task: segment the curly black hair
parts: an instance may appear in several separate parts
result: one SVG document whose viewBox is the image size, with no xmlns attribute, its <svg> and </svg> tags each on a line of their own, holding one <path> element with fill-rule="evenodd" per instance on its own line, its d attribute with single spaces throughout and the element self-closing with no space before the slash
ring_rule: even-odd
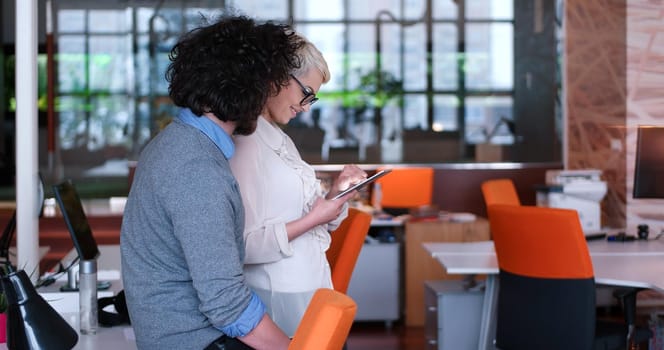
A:
<svg viewBox="0 0 664 350">
<path fill-rule="evenodd" d="M 169 56 L 171 62 L 166 72 L 166 78 L 169 83 L 169 95 L 177 106 L 189 108 L 197 116 L 209 111 L 222 121 L 233 121 L 237 122 L 236 133 L 247 134 L 254 130 L 257 117 L 261 113 L 268 97 L 277 93 L 288 84 L 290 78 L 289 73 L 300 66 L 300 60 L 296 52 L 306 43 L 286 24 L 277 24 L 269 21 L 261 24 L 248 17 L 240 15 L 223 15 L 214 23 L 196 28 L 182 36 L 172 49 Z"/>
</svg>

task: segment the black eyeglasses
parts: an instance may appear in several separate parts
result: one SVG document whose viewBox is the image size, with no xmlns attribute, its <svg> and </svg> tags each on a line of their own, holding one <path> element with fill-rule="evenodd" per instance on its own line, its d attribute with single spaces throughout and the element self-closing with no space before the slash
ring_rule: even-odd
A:
<svg viewBox="0 0 664 350">
<path fill-rule="evenodd" d="M 300 103 L 301 106 L 309 105 L 313 105 L 318 99 L 312 88 L 304 85 L 293 75 L 291 73 L 291 76 L 296 82 L 300 87 L 304 96 Z"/>
</svg>

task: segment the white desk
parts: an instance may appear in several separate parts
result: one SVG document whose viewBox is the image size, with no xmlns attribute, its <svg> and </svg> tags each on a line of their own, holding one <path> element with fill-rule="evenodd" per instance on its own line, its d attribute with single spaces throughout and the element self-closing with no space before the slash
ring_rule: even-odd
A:
<svg viewBox="0 0 664 350">
<path fill-rule="evenodd" d="M 132 350 L 137 349 L 133 329 L 130 325 L 126 325 L 110 327 L 103 327 L 99 326 L 95 335 L 81 335 L 79 329 L 79 313 L 66 313 L 61 315 L 72 327 L 77 333 L 79 337 L 77 343 L 73 349 L 76 350 L 115 350 L 119 349 L 126 350 Z"/>
<path fill-rule="evenodd" d="M 632 287 L 653 289 L 664 293 L 664 242 L 651 240 L 649 241 L 610 242 L 601 240 L 587 242 L 593 265 L 596 283 L 615 286 Z M 483 305 L 479 344 L 479 349 L 495 349 L 492 342 L 495 331 L 495 321 L 494 317 L 497 298 L 497 276 L 499 269 L 492 241 L 463 243 L 423 243 L 424 248 L 442 264 L 448 274 L 463 274 L 467 275 L 482 274 L 487 275 Z"/>
<path fill-rule="evenodd" d="M 589 252 L 592 257 L 602 255 L 617 256 L 634 255 L 643 256 L 647 255 L 654 256 L 664 256 L 664 240 L 652 240 L 644 241 L 638 240 L 626 242 L 610 242 L 606 240 L 588 241 Z M 453 255 L 464 255 L 487 254 L 496 255 L 492 241 L 483 241 L 481 242 L 469 242 L 447 243 L 435 242 L 423 243 L 424 248 L 431 253 L 433 257 Z"/>
<path fill-rule="evenodd" d="M 64 314 L 63 316 L 68 323 L 74 328 L 79 336 L 77 343 L 73 349 L 78 350 L 132 350 L 137 349 L 133 329 L 129 326 L 117 326 L 109 328 L 99 327 L 96 335 L 81 335 L 78 329 L 78 313 Z M 0 343 L 0 350 L 7 350 L 7 343 Z"/>
<path fill-rule="evenodd" d="M 48 287 L 42 287 L 37 290 L 63 317 L 80 336 L 74 349 L 87 350 L 108 350 L 123 349 L 132 350 L 137 348 L 132 327 L 128 325 L 109 327 L 99 326 L 96 335 L 81 335 L 79 331 L 79 313 L 74 311 L 78 309 L 78 292 L 59 292 L 60 285 L 66 284 L 67 277 L 65 273 L 64 276 Z M 99 245 L 100 254 L 98 261 L 98 280 L 111 280 L 111 289 L 106 291 L 98 291 L 98 297 L 103 297 L 115 295 L 123 288 L 120 276 L 121 261 L 119 245 Z M 63 259 L 63 265 L 67 266 L 77 255 L 76 251 L 72 250 Z M 0 350 L 6 349 L 6 344 L 0 344 Z"/>
<path fill-rule="evenodd" d="M 381 218 L 373 217 L 371 223 L 371 227 L 403 227 L 407 218 L 405 217 L 389 217 Z"/>
<path fill-rule="evenodd" d="M 660 255 L 616 255 L 610 256 L 606 255 L 592 256 L 593 265 L 596 283 L 615 286 L 645 288 L 652 289 L 664 294 L 664 252 Z"/>
</svg>

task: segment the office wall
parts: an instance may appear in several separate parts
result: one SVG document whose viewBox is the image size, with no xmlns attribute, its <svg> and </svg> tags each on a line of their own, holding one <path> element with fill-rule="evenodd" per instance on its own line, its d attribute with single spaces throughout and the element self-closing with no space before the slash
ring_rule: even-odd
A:
<svg viewBox="0 0 664 350">
<path fill-rule="evenodd" d="M 627 13 L 627 44 L 626 48 L 627 60 L 627 89 L 626 102 L 627 110 L 626 131 L 627 145 L 626 149 L 627 227 L 633 229 L 639 224 L 644 223 L 649 225 L 651 234 L 659 233 L 664 227 L 664 200 L 652 199 L 633 199 L 632 194 L 636 137 L 637 125 L 642 124 L 664 126 L 664 2 L 660 1 L 638 0 L 628 0 Z"/>
<path fill-rule="evenodd" d="M 603 178 L 608 182 L 608 192 L 603 202 L 603 225 L 615 227 L 625 227 L 625 217 L 626 173 L 625 168 L 626 72 L 626 0 L 567 0 L 565 4 L 565 58 L 564 87 L 566 114 L 566 153 L 565 166 L 569 169 L 580 169 L 595 168 L 603 171 Z"/>
<path fill-rule="evenodd" d="M 455 164 L 441 165 L 435 168 L 434 175 L 434 185 L 432 201 L 442 210 L 456 212 L 470 212 L 485 217 L 487 216 L 485 203 L 481 191 L 481 182 L 496 178 L 509 178 L 513 180 L 522 205 L 536 205 L 536 189 L 545 183 L 546 170 L 561 169 L 561 163 L 526 163 L 517 164 L 513 167 L 509 166 L 500 167 L 484 166 L 487 164 Z M 503 165 L 510 165 L 509 162 Z"/>
<path fill-rule="evenodd" d="M 442 211 L 459 212 L 469 212 L 486 218 L 486 208 L 481 191 L 481 185 L 483 181 L 496 178 L 509 178 L 513 180 L 521 202 L 526 205 L 536 205 L 536 189 L 545 183 L 545 171 L 562 169 L 562 164 L 557 162 L 541 162 L 539 163 L 451 163 L 429 164 L 380 164 L 388 167 L 431 166 L 434 170 L 434 179 L 432 199 L 432 204 Z M 319 166 L 314 165 L 318 175 L 328 186 L 339 174 L 342 167 L 337 165 Z M 379 165 L 371 165 L 362 167 L 371 175 Z M 372 197 L 370 193 L 365 194 L 367 200 Z"/>
<path fill-rule="evenodd" d="M 609 191 L 603 202 L 603 225 L 613 227 L 626 227 L 629 233 L 635 233 L 637 224 L 646 223 L 651 226 L 651 232 L 659 232 L 664 226 L 664 200 L 633 200 L 631 194 L 632 188 L 636 134 L 636 126 L 640 124 L 664 125 L 664 2 L 644 0 L 602 0 L 598 1 L 568 0 L 565 4 L 565 81 L 564 86 L 566 117 L 565 166 L 570 169 L 596 168 L 602 170 L 604 178 L 608 183 Z"/>
</svg>

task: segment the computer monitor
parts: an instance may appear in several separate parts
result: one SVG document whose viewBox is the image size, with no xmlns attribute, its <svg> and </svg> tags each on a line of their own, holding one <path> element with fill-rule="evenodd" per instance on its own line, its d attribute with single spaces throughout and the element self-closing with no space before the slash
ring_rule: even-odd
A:
<svg viewBox="0 0 664 350">
<path fill-rule="evenodd" d="M 664 199 L 664 127 L 646 126 L 638 126 L 634 174 L 633 193 L 633 198 L 657 198 Z"/>
<path fill-rule="evenodd" d="M 62 215 L 70 233 L 76 250 L 81 260 L 95 260 L 99 255 L 98 246 L 93 235 L 86 216 L 78 193 L 71 181 L 67 181 L 53 186 L 54 194 L 62 213 Z"/>
</svg>

